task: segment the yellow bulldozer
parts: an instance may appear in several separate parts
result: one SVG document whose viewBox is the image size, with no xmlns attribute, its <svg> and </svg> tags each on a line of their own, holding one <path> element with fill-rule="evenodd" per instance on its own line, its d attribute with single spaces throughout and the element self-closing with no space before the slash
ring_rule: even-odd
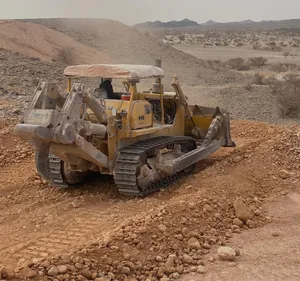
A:
<svg viewBox="0 0 300 281">
<path fill-rule="evenodd" d="M 191 172 L 196 163 L 222 147 L 234 147 L 235 143 L 231 140 L 229 115 L 229 111 L 222 111 L 219 107 L 211 108 L 195 105 L 189 105 L 176 76 L 171 83 L 175 92 L 165 92 L 162 81 L 164 74 L 160 60 L 156 60 L 155 66 L 150 65 L 108 64 L 83 65 L 69 66 L 63 71 L 68 81 L 68 91 L 60 93 L 57 86 L 47 82 L 40 82 L 31 101 L 20 122 L 15 128 L 15 133 L 22 138 L 27 139 L 35 151 L 36 168 L 41 176 L 55 186 L 62 188 L 83 183 L 89 171 L 112 175 L 120 193 L 125 195 L 144 196 L 168 185 L 173 181 Z M 80 81 L 81 77 L 96 77 L 105 81 L 112 81 L 119 79 L 124 87 L 124 91 L 108 93 L 109 89 L 101 87 L 95 89 L 87 88 L 81 83 L 73 83 L 75 78 Z M 142 79 L 153 79 L 151 89 L 142 91 L 137 88 Z"/>
</svg>

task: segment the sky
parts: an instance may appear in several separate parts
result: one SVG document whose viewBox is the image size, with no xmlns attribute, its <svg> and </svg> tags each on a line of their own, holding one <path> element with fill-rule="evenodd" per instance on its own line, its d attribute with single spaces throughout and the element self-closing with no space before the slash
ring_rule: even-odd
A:
<svg viewBox="0 0 300 281">
<path fill-rule="evenodd" d="M 300 18 L 300 0 L 287 0 L 283 1 L 279 0 L 108 0 L 10 0 L 0 0 L 0 19 L 37 18 L 67 17 L 78 18 L 101 18 L 118 20 L 126 24 L 131 25 L 141 22 L 159 20 L 163 21 L 180 20 L 187 18 L 194 20 L 200 23 L 212 20 L 223 22 L 244 20 L 249 19 L 257 21 L 262 20 L 276 20 L 296 18 Z"/>
</svg>

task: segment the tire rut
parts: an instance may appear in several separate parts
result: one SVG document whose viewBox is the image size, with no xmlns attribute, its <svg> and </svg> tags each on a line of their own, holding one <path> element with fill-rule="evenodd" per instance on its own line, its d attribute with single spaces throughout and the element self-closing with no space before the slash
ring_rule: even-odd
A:
<svg viewBox="0 0 300 281">
<path fill-rule="evenodd" d="M 31 260 L 34 258 L 44 258 L 59 253 L 68 252 L 77 249 L 92 241 L 101 237 L 112 230 L 122 221 L 124 221 L 124 214 L 127 210 L 122 209 L 123 213 L 117 215 L 112 211 L 116 209 L 112 206 L 103 211 L 99 211 L 93 207 L 89 208 L 89 207 L 81 209 L 80 216 L 77 218 L 77 213 L 72 217 L 66 216 L 66 223 L 62 225 L 54 231 L 42 234 L 39 238 L 34 238 L 26 242 L 17 243 L 0 249 L 0 256 L 1 258 L 0 263 L 9 264 L 15 264 L 20 259 Z M 138 207 L 134 213 L 133 208 L 129 208 L 129 212 L 133 216 L 139 212 Z"/>
</svg>

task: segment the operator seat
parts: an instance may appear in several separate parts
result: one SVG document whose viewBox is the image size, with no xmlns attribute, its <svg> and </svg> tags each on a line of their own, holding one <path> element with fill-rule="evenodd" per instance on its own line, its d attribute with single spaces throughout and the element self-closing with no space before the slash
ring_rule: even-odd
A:
<svg viewBox="0 0 300 281">
<path fill-rule="evenodd" d="M 108 99 L 108 95 L 106 90 L 104 89 L 96 88 L 94 91 L 94 97 L 97 99 Z"/>
</svg>

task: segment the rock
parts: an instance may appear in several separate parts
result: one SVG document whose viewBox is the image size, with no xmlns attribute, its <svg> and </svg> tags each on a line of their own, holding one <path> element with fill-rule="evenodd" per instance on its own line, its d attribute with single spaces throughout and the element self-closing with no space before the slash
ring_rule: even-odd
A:
<svg viewBox="0 0 300 281">
<path fill-rule="evenodd" d="M 133 277 L 125 277 L 124 281 L 137 281 L 137 279 Z"/>
<path fill-rule="evenodd" d="M 98 278 L 95 278 L 94 281 L 111 281 L 111 279 L 106 277 L 102 277 Z"/>
<path fill-rule="evenodd" d="M 191 268 L 190 266 L 190 271 L 192 272 L 196 272 L 197 268 L 196 266 L 192 266 Z"/>
<path fill-rule="evenodd" d="M 286 170 L 281 170 L 279 173 L 279 177 L 283 178 L 281 179 L 286 179 L 291 177 L 292 175 L 292 173 Z"/>
<path fill-rule="evenodd" d="M 234 248 L 234 250 L 236 254 L 236 256 L 240 256 L 240 249 L 236 248 Z"/>
<path fill-rule="evenodd" d="M 174 272 L 172 275 L 172 278 L 177 279 L 181 276 L 180 275 L 178 272 Z"/>
<path fill-rule="evenodd" d="M 14 279 L 15 276 L 13 270 L 12 270 L 8 268 L 5 267 L 1 268 L 0 272 L 3 279 L 11 280 Z"/>
<path fill-rule="evenodd" d="M 62 262 L 66 264 L 70 263 L 71 260 L 70 255 L 62 255 L 61 258 Z"/>
<path fill-rule="evenodd" d="M 237 163 L 243 160 L 244 159 L 240 156 L 238 155 L 236 156 L 231 160 L 235 163 Z"/>
<path fill-rule="evenodd" d="M 197 267 L 197 273 L 203 274 L 206 273 L 206 270 L 204 266 L 200 265 Z"/>
<path fill-rule="evenodd" d="M 187 254 L 183 254 L 183 262 L 186 263 L 191 264 L 193 262 L 193 258 Z"/>
<path fill-rule="evenodd" d="M 167 227 L 165 225 L 161 224 L 159 226 L 158 224 L 158 228 L 161 232 L 165 232 L 167 229 Z"/>
<path fill-rule="evenodd" d="M 165 276 L 161 278 L 160 281 L 169 281 L 170 279 L 166 276 Z"/>
<path fill-rule="evenodd" d="M 235 212 L 236 217 L 240 219 L 243 223 L 246 223 L 246 221 L 253 218 L 253 214 L 249 207 L 245 205 L 243 201 L 240 199 L 236 199 L 233 204 Z"/>
<path fill-rule="evenodd" d="M 77 274 L 77 279 L 75 280 L 82 281 L 86 281 L 87 279 L 83 276 L 79 274 L 78 276 Z M 56 281 L 56 279 L 52 280 L 55 281 Z"/>
<path fill-rule="evenodd" d="M 234 261 L 236 256 L 236 254 L 235 250 L 229 247 L 219 247 L 217 252 L 218 252 L 219 259 L 221 260 L 230 261 Z"/>
<path fill-rule="evenodd" d="M 46 260 L 43 261 L 40 265 L 41 267 L 48 268 L 50 265 L 50 261 L 46 259 Z"/>
<path fill-rule="evenodd" d="M 247 226 L 251 228 L 253 228 L 255 224 L 254 221 L 250 220 L 247 220 L 246 223 Z"/>
<path fill-rule="evenodd" d="M 58 270 L 56 266 L 51 266 L 47 273 L 48 273 L 48 275 L 53 277 L 57 275 L 58 274 Z"/>
<path fill-rule="evenodd" d="M 273 219 L 269 216 L 267 216 L 264 218 L 268 221 L 266 222 L 271 222 L 272 220 Z"/>
<path fill-rule="evenodd" d="M 274 232 L 273 231 L 272 236 L 276 237 L 280 235 L 280 233 L 278 232 Z"/>
<path fill-rule="evenodd" d="M 258 209 L 254 211 L 254 215 L 259 216 L 261 215 L 261 211 Z"/>
<path fill-rule="evenodd" d="M 58 265 L 57 267 L 59 274 L 65 274 L 67 271 L 67 266 L 63 265 Z"/>
<path fill-rule="evenodd" d="M 33 258 L 32 261 L 33 264 L 35 264 L 39 263 L 44 259 L 42 258 Z"/>
<path fill-rule="evenodd" d="M 191 236 L 191 234 L 189 230 L 190 229 L 184 228 L 182 230 L 182 235 L 186 238 L 190 238 Z"/>
<path fill-rule="evenodd" d="M 233 219 L 233 225 L 235 225 L 241 227 L 243 226 L 243 222 L 238 218 L 234 218 L 236 219 Z"/>
<path fill-rule="evenodd" d="M 11 280 L 15 278 L 15 275 L 12 269 L 4 267 L 2 267 L 0 271 L 0 274 L 1 278 L 8 280 Z"/>
<path fill-rule="evenodd" d="M 121 269 L 121 273 L 126 274 L 126 275 L 130 274 L 130 268 L 125 266 L 124 265 Z"/>
<path fill-rule="evenodd" d="M 37 273 L 33 270 L 27 267 L 22 269 L 19 272 L 20 276 L 22 277 L 31 278 L 37 276 Z"/>
<path fill-rule="evenodd" d="M 91 271 L 88 269 L 85 268 L 81 270 L 81 275 L 88 279 L 90 279 L 92 275 Z"/>
<path fill-rule="evenodd" d="M 203 209 L 205 210 L 203 211 L 212 212 L 213 211 L 212 207 L 210 205 L 206 204 L 205 204 Z"/>
<path fill-rule="evenodd" d="M 24 267 L 26 263 L 26 260 L 24 259 L 20 259 L 17 264 L 18 267 Z"/>
<path fill-rule="evenodd" d="M 164 259 L 160 256 L 156 256 L 156 258 L 155 258 L 157 262 L 162 262 L 163 260 Z"/>
<path fill-rule="evenodd" d="M 228 266 L 232 267 L 236 267 L 237 265 L 237 263 L 235 262 L 230 262 L 229 261 Z"/>
<path fill-rule="evenodd" d="M 191 238 L 188 240 L 188 245 L 193 249 L 197 249 L 195 250 L 201 249 L 201 246 L 199 241 L 195 238 Z"/>
<path fill-rule="evenodd" d="M 169 270 L 167 271 L 171 271 L 174 272 L 173 268 L 175 264 L 174 265 L 175 258 L 176 260 L 176 255 L 169 255 L 165 264 L 167 269 Z"/>
<path fill-rule="evenodd" d="M 71 202 L 72 207 L 75 208 L 79 208 L 81 206 L 81 202 L 77 200 L 73 200 L 75 201 Z"/>
<path fill-rule="evenodd" d="M 182 234 L 178 234 L 176 237 L 177 239 L 181 241 L 182 239 L 183 241 L 183 235 Z"/>
<path fill-rule="evenodd" d="M 210 243 L 209 245 L 206 241 L 205 243 L 202 244 L 202 248 L 205 249 L 211 249 Z"/>
<path fill-rule="evenodd" d="M 82 269 L 83 267 L 83 265 L 81 263 L 77 262 L 76 262 L 74 266 L 78 269 Z"/>
</svg>

